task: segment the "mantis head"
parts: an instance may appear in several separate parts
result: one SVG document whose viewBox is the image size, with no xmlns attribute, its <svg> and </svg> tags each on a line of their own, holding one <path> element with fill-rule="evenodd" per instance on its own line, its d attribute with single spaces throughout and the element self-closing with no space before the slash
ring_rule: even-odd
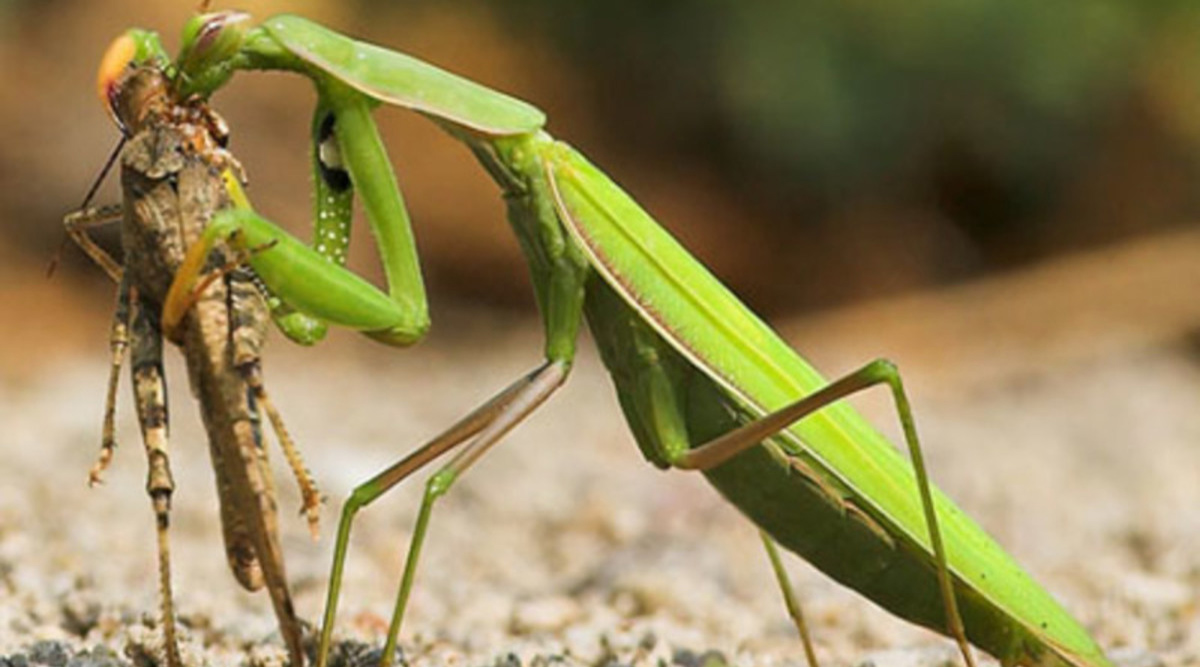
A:
<svg viewBox="0 0 1200 667">
<path fill-rule="evenodd" d="M 112 42 L 101 59 L 97 79 L 98 96 L 116 125 L 126 134 L 138 126 L 138 122 L 155 99 L 183 101 L 193 97 L 205 98 L 224 83 L 232 73 L 232 61 L 243 45 L 251 16 L 243 12 L 225 11 L 196 15 L 185 24 L 179 56 L 173 60 L 168 57 L 156 32 L 131 28 Z"/>
<path fill-rule="evenodd" d="M 245 41 L 251 17 L 248 13 L 237 11 L 224 11 L 196 15 L 184 25 L 180 52 L 175 61 L 175 78 L 180 99 L 195 95 L 206 97 L 226 82 L 233 72 L 233 64 Z"/>
</svg>

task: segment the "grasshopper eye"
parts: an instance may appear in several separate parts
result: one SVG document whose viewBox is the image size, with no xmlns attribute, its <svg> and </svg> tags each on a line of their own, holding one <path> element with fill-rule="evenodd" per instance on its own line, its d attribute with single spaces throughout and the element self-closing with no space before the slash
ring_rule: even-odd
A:
<svg viewBox="0 0 1200 667">
<path fill-rule="evenodd" d="M 120 127 L 122 124 L 115 108 L 118 85 L 120 80 L 128 68 L 133 62 L 138 52 L 138 45 L 136 41 L 129 33 L 125 33 L 112 42 L 101 59 L 97 77 L 97 91 L 99 99 L 112 119 Z"/>
<path fill-rule="evenodd" d="M 127 134 L 135 129 L 146 112 L 155 103 L 169 96 L 170 88 L 163 69 L 167 60 L 156 33 L 138 29 L 130 29 L 113 41 L 102 56 L 97 76 L 97 93 L 109 116 L 122 132 Z"/>
</svg>

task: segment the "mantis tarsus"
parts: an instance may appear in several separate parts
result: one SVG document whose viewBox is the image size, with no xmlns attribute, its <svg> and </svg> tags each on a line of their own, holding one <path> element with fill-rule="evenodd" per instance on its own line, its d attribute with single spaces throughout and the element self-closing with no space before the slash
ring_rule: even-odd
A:
<svg viewBox="0 0 1200 667">
<path fill-rule="evenodd" d="M 177 645 L 170 567 L 169 532 L 171 501 L 174 488 L 168 452 L 167 396 L 162 360 L 162 339 L 164 334 L 184 352 L 193 393 L 198 400 L 208 436 L 217 485 L 227 557 L 237 579 L 248 591 L 267 587 L 293 664 L 302 665 L 301 632 L 288 588 L 278 536 L 274 484 L 262 439 L 260 413 L 266 412 L 300 484 L 311 526 L 315 530 L 320 498 L 262 384 L 260 355 L 268 320 L 266 304 L 255 278 L 243 267 L 218 268 L 203 289 L 195 290 L 187 317 L 164 331 L 160 315 L 171 281 L 185 258 L 185 249 L 195 242 L 216 212 L 229 206 L 229 193 L 221 174 L 241 171 L 224 147 L 224 124 L 199 101 L 180 105 L 167 97 L 168 83 L 162 71 L 146 68 L 128 71 L 105 95 L 126 135 L 121 164 L 122 206 L 83 210 L 65 220 L 70 235 L 118 282 L 118 300 L 111 337 L 112 357 L 100 457 L 90 474 L 91 483 L 98 483 L 115 450 L 114 419 L 118 375 L 125 353 L 129 348 L 138 416 L 149 461 L 147 485 L 157 522 L 163 631 L 167 663 L 173 667 L 183 665 Z M 88 225 L 120 218 L 124 263 L 121 267 L 86 235 Z M 210 257 L 221 266 L 225 254 L 217 251 Z"/>
<path fill-rule="evenodd" d="M 426 485 L 383 656 L 392 656 L 433 507 L 469 467 L 561 386 L 572 367 L 580 325 L 586 319 L 614 382 L 622 409 L 644 456 L 657 467 L 699 470 L 759 528 L 809 656 L 813 655 L 798 607 L 781 572 L 774 544 L 779 543 L 896 615 L 956 639 L 968 664 L 973 663 L 968 641 L 1007 664 L 1103 666 L 1110 663 L 1083 628 L 926 478 L 911 410 L 897 368 L 880 359 L 835 382 L 826 381 L 665 232 L 635 201 L 573 148 L 547 135 L 539 109 L 400 53 L 356 41 L 299 17 L 279 15 L 253 27 L 241 12 L 201 13 L 186 25 L 180 54 L 172 60 L 152 32 L 131 29 L 114 43 L 100 77 L 111 82 L 129 67 L 167 70 L 176 100 L 206 99 L 238 70 L 287 70 L 309 78 L 317 92 L 312 155 L 317 190 L 314 241 L 310 248 L 252 211 L 235 177 L 226 177 L 235 206 L 218 214 L 189 254 L 164 304 L 163 323 L 168 330 L 185 317 L 211 248 L 223 244 L 238 251 L 270 291 L 276 320 L 287 336 L 308 345 L 320 339 L 327 323 L 351 327 L 391 346 L 419 342 L 430 324 L 408 216 L 370 113 L 380 102 L 423 113 L 467 147 L 502 189 L 510 223 L 528 260 L 545 334 L 545 361 L 440 435 L 354 490 L 342 510 L 318 657 L 323 666 L 329 648 L 350 529 L 356 513 L 419 468 L 465 443 Z M 375 235 L 387 277 L 386 294 L 343 268 L 353 191 L 359 195 Z M 912 464 L 840 398 L 879 384 L 891 390 Z"/>
</svg>

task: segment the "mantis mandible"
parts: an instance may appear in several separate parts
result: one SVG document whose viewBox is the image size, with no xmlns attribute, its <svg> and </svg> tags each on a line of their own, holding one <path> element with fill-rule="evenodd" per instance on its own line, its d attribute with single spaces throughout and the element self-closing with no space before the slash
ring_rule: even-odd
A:
<svg viewBox="0 0 1200 667">
<path fill-rule="evenodd" d="M 398 52 L 357 41 L 297 16 L 275 16 L 254 27 L 242 12 L 199 14 L 186 25 L 180 54 L 172 60 L 151 31 L 132 29 L 114 43 L 100 78 L 112 80 L 128 67 L 157 67 L 171 72 L 176 99 L 207 98 L 239 70 L 286 70 L 306 76 L 317 90 L 312 152 L 316 198 L 314 242 L 307 246 L 253 211 L 236 178 L 226 176 L 234 206 L 218 214 L 189 253 L 164 303 L 163 326 L 168 332 L 184 318 L 203 279 L 207 254 L 219 243 L 237 249 L 271 293 L 274 317 L 285 335 L 304 344 L 316 343 L 330 324 L 352 328 L 388 345 L 414 345 L 430 324 L 409 218 L 370 112 L 381 103 L 419 111 L 467 147 L 501 188 L 511 224 L 529 264 L 544 329 L 544 362 L 438 436 L 355 489 L 342 509 L 318 656 L 322 667 L 327 657 L 351 526 L 356 513 L 418 469 L 454 449 L 451 459 L 427 480 L 382 660 L 392 657 L 433 508 L 461 475 L 564 383 L 572 367 L 580 326 L 586 318 L 642 455 L 658 467 L 699 471 L 758 527 L 811 662 L 814 654 L 797 604 L 787 583 L 775 545 L 782 545 L 895 615 L 956 639 L 968 664 L 973 664 L 970 643 L 1009 664 L 1099 667 L 1110 664 L 1088 633 L 992 539 L 928 481 L 909 402 L 896 367 L 880 359 L 834 382 L 825 380 L 652 219 L 629 195 L 573 148 L 544 132 L 545 117 L 537 108 Z M 356 191 L 373 230 L 386 274 L 386 292 L 344 269 L 351 200 Z M 909 460 L 840 398 L 880 384 L 890 391 L 903 429 Z"/>
</svg>

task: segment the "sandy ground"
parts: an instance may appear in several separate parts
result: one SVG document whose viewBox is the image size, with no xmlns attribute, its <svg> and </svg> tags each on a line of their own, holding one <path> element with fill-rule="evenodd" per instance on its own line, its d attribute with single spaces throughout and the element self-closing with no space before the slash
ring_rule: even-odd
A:
<svg viewBox="0 0 1200 667">
<path fill-rule="evenodd" d="M 691 665 L 709 650 L 738 665 L 802 665 L 804 660 L 753 529 L 696 475 L 659 472 L 644 464 L 626 431 L 603 370 L 589 350 L 559 396 L 485 460 L 438 506 L 403 636 L 404 654 L 413 665 Z M 829 374 L 847 371 L 873 354 L 894 354 L 907 373 L 935 479 L 1068 606 L 1122 665 L 1200 665 L 1200 378 L 1193 313 L 1166 327 L 1132 323 L 1117 344 L 1095 345 L 1091 336 L 1045 332 L 1062 350 L 1042 356 L 1027 340 L 1030 359 L 998 369 L 993 353 L 1013 339 L 1002 322 L 976 329 L 975 355 L 990 372 L 973 375 L 956 339 L 924 339 L 920 351 L 878 326 L 879 344 L 850 352 L 829 322 L 803 321 L 788 327 L 800 348 L 818 350 Z M 33 662 L 62 667 L 77 650 L 105 647 L 145 665 L 157 642 L 153 519 L 143 488 L 144 464 L 126 386 L 122 389 L 118 456 L 103 488 L 89 489 L 84 482 L 98 444 L 106 362 L 103 308 L 80 325 L 94 335 L 93 345 L 60 351 L 37 372 L 12 372 L 0 386 L 0 422 L 5 424 L 0 489 L 0 654 L 14 667 Z M 284 543 L 300 616 L 314 623 L 320 613 L 336 510 L 353 485 L 439 430 L 539 361 L 536 323 L 473 313 L 441 313 L 430 343 L 401 353 L 340 335 L 325 349 L 299 350 L 276 339 L 268 351 L 268 384 L 327 496 L 324 537 L 314 544 L 299 517 L 285 516 Z M 173 462 L 177 483 L 174 531 L 175 588 L 188 664 L 275 665 L 284 660 L 267 599 L 241 592 L 225 567 L 206 445 L 177 357 L 173 359 Z M 826 665 L 914 665 L 956 660 L 950 642 L 897 621 L 827 580 L 799 559 L 788 560 Z M 413 483 L 364 511 L 355 532 L 338 633 L 377 645 L 385 628 L 421 487 Z M 857 403 L 890 433 L 894 419 L 878 395 Z M 280 465 L 281 507 L 299 508 L 297 494 Z M 934 299 L 954 312 L 970 311 L 960 293 Z M 937 321 L 917 304 L 907 318 Z M 1107 272 L 1122 269 L 1117 258 L 1098 262 Z M 954 373 L 937 367 L 953 357 Z M 1069 313 L 1075 297 L 1057 307 Z M 860 309 L 838 321 L 855 322 Z"/>
</svg>

